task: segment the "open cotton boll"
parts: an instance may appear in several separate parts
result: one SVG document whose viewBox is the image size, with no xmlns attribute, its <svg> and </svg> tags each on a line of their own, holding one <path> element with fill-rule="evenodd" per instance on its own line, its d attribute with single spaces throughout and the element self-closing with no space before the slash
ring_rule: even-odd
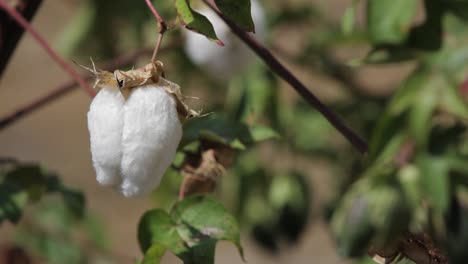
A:
<svg viewBox="0 0 468 264">
<path fill-rule="evenodd" d="M 157 84 L 149 84 L 135 88 L 131 91 L 130 95 L 125 104 L 123 113 L 124 125 L 122 137 L 122 154 L 121 171 L 123 179 L 121 190 L 124 196 L 129 197 L 147 193 L 154 189 L 159 184 L 164 173 L 170 165 L 176 153 L 176 150 L 182 136 L 182 125 L 178 118 L 175 99 L 165 91 L 164 87 Z"/>
<path fill-rule="evenodd" d="M 104 185 L 112 186 L 125 196 L 130 197 L 148 193 L 159 185 L 162 177 L 174 158 L 177 148 L 182 136 L 182 122 L 189 118 L 199 116 L 199 112 L 192 109 L 184 102 L 185 98 L 178 85 L 163 78 L 164 74 L 163 63 L 159 61 L 151 61 L 150 63 L 140 68 L 127 71 L 116 70 L 112 72 L 97 69 L 94 65 L 92 69 L 84 67 L 96 76 L 95 87 L 101 89 L 91 104 L 88 116 L 88 124 L 91 137 L 91 151 L 98 182 Z"/>
<path fill-rule="evenodd" d="M 187 54 L 194 63 L 200 66 L 215 78 L 222 80 L 229 80 L 233 75 L 238 73 L 246 68 L 253 61 L 254 55 L 244 43 L 237 39 L 226 24 L 210 8 L 206 7 L 195 10 L 206 16 L 212 23 L 219 39 L 223 41 L 226 46 L 222 47 L 211 41 L 204 36 L 194 32 L 188 31 L 186 36 L 185 49 Z M 266 27 L 264 10 L 258 1 L 254 0 L 251 3 L 251 11 L 253 20 L 255 24 L 256 33 L 251 35 L 260 40 L 264 38 Z"/>
<path fill-rule="evenodd" d="M 97 175 L 97 180 L 101 185 L 108 186 L 116 186 L 121 183 L 120 168 L 122 152 L 122 132 L 124 124 L 123 115 L 123 110 L 125 101 L 124 98 L 118 89 L 105 87 L 100 90 L 91 103 L 88 115 L 88 126 L 90 134 L 91 151 L 93 164 Z"/>
</svg>

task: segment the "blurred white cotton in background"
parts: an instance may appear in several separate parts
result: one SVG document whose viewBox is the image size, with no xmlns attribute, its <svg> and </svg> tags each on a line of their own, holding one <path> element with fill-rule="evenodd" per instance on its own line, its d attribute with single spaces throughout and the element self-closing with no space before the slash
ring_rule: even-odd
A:
<svg viewBox="0 0 468 264">
<path fill-rule="evenodd" d="M 218 37 L 225 44 L 224 48 L 209 40 L 204 36 L 195 32 L 187 31 L 185 46 L 186 52 L 191 60 L 206 71 L 213 77 L 222 80 L 229 80 L 233 75 L 237 74 L 246 68 L 252 62 L 255 57 L 254 53 L 232 33 L 227 25 L 208 7 L 205 6 L 200 9 L 196 9 L 196 11 L 206 16 L 212 23 Z M 265 37 L 266 25 L 264 10 L 257 0 L 251 0 L 251 11 L 253 20 L 255 25 L 256 33 L 251 35 L 260 40 Z"/>
</svg>

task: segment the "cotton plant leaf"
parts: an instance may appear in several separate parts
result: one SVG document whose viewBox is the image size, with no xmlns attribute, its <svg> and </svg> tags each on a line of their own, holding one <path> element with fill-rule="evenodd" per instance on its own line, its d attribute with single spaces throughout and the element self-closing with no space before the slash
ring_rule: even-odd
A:
<svg viewBox="0 0 468 264">
<path fill-rule="evenodd" d="M 189 120 L 184 125 L 184 134 L 180 145 L 183 147 L 187 146 L 196 141 L 201 140 L 222 144 L 230 147 L 234 149 L 245 150 L 246 147 L 258 142 L 270 139 L 277 138 L 278 134 L 272 129 L 265 126 L 257 125 L 249 126 L 245 123 L 233 120 L 221 114 L 210 114 L 206 116 Z"/>
<path fill-rule="evenodd" d="M 141 263 L 142 264 L 160 264 L 161 262 L 162 257 L 163 257 L 166 250 L 166 248 L 160 244 L 156 243 L 155 243 L 148 249 Z"/>
<path fill-rule="evenodd" d="M 218 38 L 211 22 L 203 15 L 194 11 L 190 5 L 189 0 L 176 0 L 175 3 L 176 10 L 180 20 L 185 27 L 190 30 L 198 33 L 205 36 L 210 40 L 214 41 L 221 46 L 224 45 L 222 41 L 218 39 Z"/>
<path fill-rule="evenodd" d="M 405 39 L 411 28 L 411 23 L 416 12 L 417 0 L 397 0 L 391 1 L 369 0 L 367 5 L 368 19 L 367 23 L 371 42 L 375 44 L 401 44 Z"/>
<path fill-rule="evenodd" d="M 238 249 L 243 259 L 243 251 L 240 242 L 240 234 L 239 227 L 234 217 L 225 209 L 223 205 L 211 198 L 202 196 L 191 196 L 181 201 L 177 202 L 169 213 L 161 209 L 156 209 L 146 212 L 141 219 L 138 228 L 138 238 L 141 249 L 145 254 L 145 259 L 155 259 L 157 262 L 163 254 L 164 249 L 170 250 L 181 259 L 184 263 L 201 264 L 213 264 L 216 243 L 220 240 L 232 242 Z"/>
<path fill-rule="evenodd" d="M 138 227 L 138 239 L 140 247 L 143 252 L 147 252 L 154 244 L 158 244 L 170 250 L 179 257 L 188 254 L 189 250 L 180 236 L 177 230 L 176 224 L 168 213 L 161 209 L 155 209 L 145 213 L 140 220 Z"/>
<path fill-rule="evenodd" d="M 220 11 L 242 29 L 248 32 L 255 32 L 255 28 L 253 20 L 251 14 L 251 4 L 250 0 L 215 0 L 215 2 Z"/>
<path fill-rule="evenodd" d="M 210 239 L 231 241 L 237 247 L 242 257 L 243 257 L 243 252 L 240 241 L 240 231 L 236 220 L 224 207 L 221 203 L 209 197 L 203 196 L 193 196 L 183 200 L 175 205 L 171 211 L 171 215 L 178 225 L 184 224 L 188 227 L 197 231 L 200 235 Z"/>
</svg>

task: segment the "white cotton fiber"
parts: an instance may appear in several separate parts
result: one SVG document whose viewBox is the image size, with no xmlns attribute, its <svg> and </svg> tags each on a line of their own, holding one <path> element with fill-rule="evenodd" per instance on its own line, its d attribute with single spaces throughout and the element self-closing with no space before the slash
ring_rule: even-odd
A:
<svg viewBox="0 0 468 264">
<path fill-rule="evenodd" d="M 185 49 L 191 60 L 196 64 L 200 66 L 215 78 L 222 80 L 229 80 L 234 75 L 245 69 L 252 61 L 256 57 L 252 51 L 234 35 L 226 24 L 209 8 L 205 6 L 204 8 L 195 10 L 206 16 L 212 23 L 219 39 L 224 42 L 225 46 L 221 47 L 214 42 L 210 41 L 204 36 L 194 32 L 189 31 L 186 38 Z M 251 3 L 251 11 L 256 31 L 252 36 L 260 40 L 264 38 L 266 27 L 264 10 L 258 1 L 254 0 Z"/>
<path fill-rule="evenodd" d="M 178 118 L 175 99 L 166 92 L 164 88 L 154 84 L 150 84 L 133 89 L 129 97 L 125 103 L 123 116 L 124 120 L 124 125 L 122 137 L 122 154 L 121 171 L 123 179 L 121 187 L 121 192 L 127 197 L 148 193 L 158 185 L 164 173 L 170 165 L 175 155 L 177 147 L 182 137 L 182 126 Z"/>
<path fill-rule="evenodd" d="M 97 180 L 101 185 L 108 186 L 116 186 L 120 184 L 121 180 L 120 171 L 122 151 L 122 147 L 121 142 L 123 126 L 123 110 L 125 101 L 124 98 L 118 89 L 106 88 L 102 88 L 92 101 L 88 115 L 88 125 L 90 136 L 92 159 L 97 175 Z"/>
<path fill-rule="evenodd" d="M 168 94 L 165 88 L 154 84 L 137 87 L 131 90 L 130 95 L 126 101 L 117 88 L 102 88 L 91 103 L 88 115 L 88 124 L 90 135 L 92 160 L 97 174 L 97 180 L 101 185 L 114 187 L 120 191 L 124 196 L 129 197 L 149 193 L 159 184 L 162 177 L 174 158 L 177 148 L 182 136 L 182 126 L 178 116 L 175 98 Z"/>
</svg>

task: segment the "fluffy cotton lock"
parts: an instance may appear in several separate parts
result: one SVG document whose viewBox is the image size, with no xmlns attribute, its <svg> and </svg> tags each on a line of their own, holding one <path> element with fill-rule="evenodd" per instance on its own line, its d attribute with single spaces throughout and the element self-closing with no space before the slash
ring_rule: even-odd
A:
<svg viewBox="0 0 468 264">
<path fill-rule="evenodd" d="M 143 75 L 141 85 L 129 87 L 127 94 L 120 89 L 123 81 L 118 79 L 118 74 L 92 70 L 98 78 L 97 84 L 103 83 L 102 87 L 91 103 L 88 115 L 88 124 L 90 135 L 91 151 L 93 164 L 96 171 L 97 180 L 101 185 L 114 187 L 127 197 L 131 197 L 148 193 L 158 186 L 164 173 L 171 164 L 182 136 L 181 114 L 178 110 L 185 109 L 182 114 L 187 116 L 190 111 L 181 100 L 182 96 L 177 85 L 159 77 L 160 72 L 156 70 L 152 73 L 144 69 L 120 73 L 123 76 L 134 79 L 124 81 L 135 81 Z M 153 65 L 149 69 L 152 71 L 157 67 Z"/>
<path fill-rule="evenodd" d="M 118 89 L 110 87 L 103 87 L 94 98 L 90 106 L 88 114 L 88 126 L 90 134 L 91 151 L 93 164 L 96 171 L 97 181 L 102 185 L 115 187 L 121 183 L 120 169 L 122 154 L 122 132 L 124 125 L 123 120 L 124 98 Z"/>
<path fill-rule="evenodd" d="M 140 194 L 148 193 L 158 185 L 164 173 L 170 165 L 176 153 L 176 150 L 182 136 L 182 126 L 179 120 L 174 98 L 166 92 L 164 88 L 151 84 L 134 89 L 131 93 L 124 107 L 124 124 L 122 136 L 122 156 L 121 171 L 123 179 L 121 190 L 124 195 L 128 197 Z"/>
</svg>

